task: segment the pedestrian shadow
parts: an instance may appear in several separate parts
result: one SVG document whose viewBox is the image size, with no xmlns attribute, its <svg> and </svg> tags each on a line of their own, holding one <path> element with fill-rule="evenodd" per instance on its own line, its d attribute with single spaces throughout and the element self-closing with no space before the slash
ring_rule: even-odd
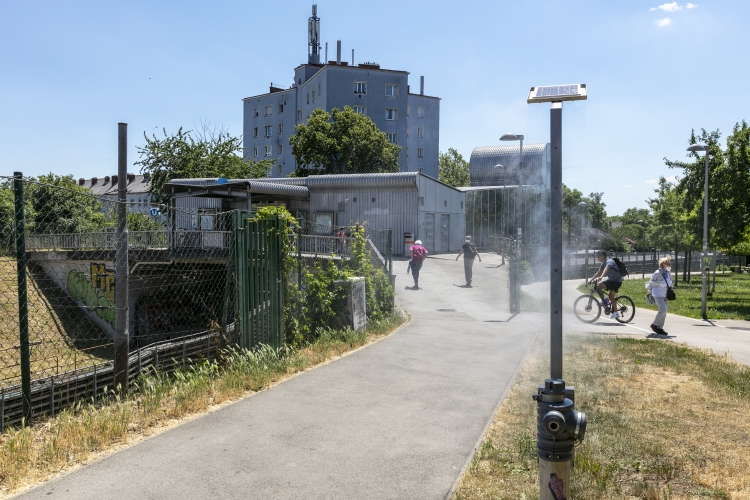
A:
<svg viewBox="0 0 750 500">
<path fill-rule="evenodd" d="M 505 320 L 486 320 L 482 322 L 495 323 L 507 323 L 511 321 L 512 319 L 518 315 L 518 313 L 515 313 L 513 314 Z"/>
<path fill-rule="evenodd" d="M 406 290 L 410 290 L 417 291 L 422 289 L 418 287 L 405 286 L 404 289 Z"/>
<path fill-rule="evenodd" d="M 650 334 L 646 336 L 647 339 L 666 340 L 673 339 L 677 337 L 674 335 L 662 335 L 654 333 Z"/>
<path fill-rule="evenodd" d="M 454 284 L 452 285 L 461 288 L 478 288 L 477 286 L 469 285 L 462 285 Z"/>
</svg>

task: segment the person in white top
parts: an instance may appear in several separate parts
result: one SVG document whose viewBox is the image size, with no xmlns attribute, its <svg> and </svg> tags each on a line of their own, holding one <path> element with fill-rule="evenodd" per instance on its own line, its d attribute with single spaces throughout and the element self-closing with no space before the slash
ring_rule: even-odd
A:
<svg viewBox="0 0 750 500">
<path fill-rule="evenodd" d="M 667 314 L 668 309 L 667 292 L 668 288 L 672 286 L 671 269 L 671 261 L 670 257 L 666 257 L 659 260 L 659 268 L 653 274 L 650 280 L 645 284 L 646 288 L 657 304 L 658 312 L 650 326 L 654 333 L 661 335 L 667 335 L 663 328 Z"/>
</svg>

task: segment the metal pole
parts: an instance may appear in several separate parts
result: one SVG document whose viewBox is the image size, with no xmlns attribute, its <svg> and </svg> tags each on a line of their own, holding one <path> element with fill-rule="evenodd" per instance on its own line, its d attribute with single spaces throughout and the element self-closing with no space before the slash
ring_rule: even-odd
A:
<svg viewBox="0 0 750 500">
<path fill-rule="evenodd" d="M 392 228 L 388 229 L 387 245 L 387 249 L 388 267 L 389 277 L 393 275 L 392 268 L 392 253 L 393 255 L 392 246 Z"/>
<path fill-rule="evenodd" d="M 128 361 L 129 353 L 128 310 L 128 257 L 127 200 L 127 123 L 118 123 L 118 217 L 116 235 L 116 245 L 115 266 L 116 270 L 115 291 L 115 327 L 113 367 L 114 371 L 113 387 L 126 395 L 128 387 Z"/>
<path fill-rule="evenodd" d="M 562 102 L 552 102 L 550 111 L 551 165 L 550 222 L 550 325 L 551 353 L 550 376 L 554 379 L 563 379 L 562 348 L 562 244 L 563 240 L 562 231 L 562 135 Z"/>
<path fill-rule="evenodd" d="M 25 425 L 29 425 L 32 417 L 30 380 L 30 356 L 26 272 L 25 225 L 23 173 L 14 171 L 14 193 L 16 228 L 16 250 L 19 316 L 19 322 L 22 392 L 22 405 L 23 417 Z"/>
<path fill-rule="evenodd" d="M 501 246 L 502 260 L 501 264 L 504 265 L 505 263 L 505 254 L 504 236 L 507 232 L 504 225 L 506 208 L 508 204 L 507 202 L 506 181 L 506 172 L 504 168 L 503 173 L 503 188 L 501 202 Z"/>
<path fill-rule="evenodd" d="M 705 168 L 704 191 L 703 243 L 703 256 L 701 265 L 702 275 L 701 315 L 705 320 L 706 316 L 707 288 L 707 271 L 706 264 L 708 237 L 708 199 L 709 193 L 708 189 L 709 177 L 709 153 L 708 146 L 706 146 L 705 155 Z"/>
</svg>

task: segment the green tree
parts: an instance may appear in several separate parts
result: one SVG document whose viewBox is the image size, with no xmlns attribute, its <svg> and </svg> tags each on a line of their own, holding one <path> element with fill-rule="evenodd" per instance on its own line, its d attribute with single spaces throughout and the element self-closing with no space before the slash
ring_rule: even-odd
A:
<svg viewBox="0 0 750 500">
<path fill-rule="evenodd" d="M 156 231 L 164 228 L 164 224 L 158 220 L 144 213 L 136 212 L 127 213 L 126 221 L 127 227 L 129 231 Z M 112 223 L 115 227 L 117 222 L 117 221 L 116 216 Z"/>
<path fill-rule="evenodd" d="M 649 209 L 633 207 L 626 210 L 619 218 L 623 226 L 627 225 L 638 224 L 638 220 L 642 220 L 647 226 L 651 224 L 652 215 Z"/>
<path fill-rule="evenodd" d="M 604 192 L 593 192 L 589 194 L 590 195 L 582 200 L 589 204 L 588 205 L 589 221 L 592 228 L 603 229 L 608 226 L 607 221 L 606 205 L 602 200 Z"/>
<path fill-rule="evenodd" d="M 469 164 L 458 151 L 453 148 L 449 148 L 447 153 L 440 153 L 439 157 L 438 174 L 438 179 L 442 182 L 451 186 L 458 187 L 470 186 Z"/>
<path fill-rule="evenodd" d="M 572 244 L 572 236 L 580 227 L 582 214 L 581 210 L 578 206 L 579 203 L 583 201 L 583 193 L 576 189 L 571 189 L 563 183 L 563 227 L 567 227 L 567 244 L 570 248 Z"/>
<path fill-rule="evenodd" d="M 24 196 L 29 200 L 30 210 L 26 215 L 27 223 L 27 230 L 35 234 L 74 233 L 81 233 L 94 232 L 102 230 L 106 221 L 103 204 L 87 189 L 79 185 L 72 175 L 62 176 L 51 173 L 39 177 L 36 182 L 26 183 Z"/>
<path fill-rule="evenodd" d="M 638 224 L 627 224 L 611 230 L 611 234 L 620 241 L 624 238 L 630 239 L 636 242 L 636 250 L 642 250 L 647 247 L 645 237 L 646 235 L 646 231 L 644 227 Z"/>
<path fill-rule="evenodd" d="M 181 127 L 176 134 L 170 135 L 163 129 L 164 138 L 158 138 L 154 134 L 150 139 L 144 132 L 145 146 L 136 147 L 141 159 L 134 164 L 141 166 L 141 172 L 150 174 L 151 178 L 150 192 L 155 202 L 165 204 L 169 203 L 169 195 L 162 191 L 164 184 L 173 179 L 216 177 L 235 178 L 259 178 L 266 177 L 275 160 L 256 161 L 242 158 L 241 138 L 235 137 L 224 131 L 211 131 L 204 127 L 202 132 L 194 135 L 191 131 L 184 131 Z"/>
<path fill-rule="evenodd" d="M 652 224 L 649 228 L 648 235 L 649 243 L 661 248 L 672 248 L 679 252 L 679 246 L 686 240 L 685 229 L 685 214 L 683 210 L 683 194 L 677 189 L 675 185 L 669 182 L 662 176 L 659 180 L 659 187 L 655 189 L 656 197 L 647 200 L 653 216 Z"/>
<path fill-rule="evenodd" d="M 380 131 L 370 118 L 354 112 L 351 107 L 345 106 L 344 110 L 334 108 L 330 114 L 321 108 L 314 109 L 306 124 L 298 124 L 294 134 L 289 140 L 298 166 L 294 175 L 300 177 L 309 175 L 326 174 L 395 172 L 399 170 L 398 160 L 401 147 L 390 143 L 386 134 Z"/>
</svg>

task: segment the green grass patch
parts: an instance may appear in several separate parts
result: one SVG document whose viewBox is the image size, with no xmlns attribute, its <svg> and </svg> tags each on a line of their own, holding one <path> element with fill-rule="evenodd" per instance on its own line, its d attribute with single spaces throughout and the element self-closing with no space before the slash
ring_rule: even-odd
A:
<svg viewBox="0 0 750 500">
<path fill-rule="evenodd" d="M 716 281 L 715 292 L 707 298 L 707 319 L 725 319 L 750 320 L 750 274 L 725 273 L 716 275 Z M 700 319 L 701 299 L 701 276 L 693 276 L 691 284 L 680 281 L 675 289 L 677 300 L 669 302 L 669 312 L 675 314 L 693 318 Z M 632 298 L 637 308 L 657 310 L 656 306 L 649 306 L 645 299 L 646 290 L 644 285 L 649 279 L 631 279 L 624 282 L 618 293 Z M 591 288 L 581 285 L 577 289 L 583 293 L 588 293 Z"/>
</svg>

